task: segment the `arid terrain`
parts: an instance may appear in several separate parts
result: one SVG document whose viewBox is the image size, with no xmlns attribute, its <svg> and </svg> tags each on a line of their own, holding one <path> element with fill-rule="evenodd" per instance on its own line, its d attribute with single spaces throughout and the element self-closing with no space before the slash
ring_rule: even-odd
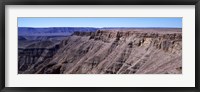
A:
<svg viewBox="0 0 200 92">
<path fill-rule="evenodd" d="M 92 29 L 92 31 L 89 29 L 83 29 L 87 31 L 75 31 L 65 32 L 68 35 L 63 35 L 63 33 L 56 34 L 56 37 L 51 34 L 55 32 L 47 33 L 51 35 L 42 35 L 42 32 L 40 36 L 33 35 L 31 36 L 24 32 L 24 34 L 18 36 L 18 73 L 21 74 L 182 74 L 182 28 L 129 28 L 125 29 L 121 28 L 106 28 L 104 29 Z M 58 35 L 62 34 L 62 36 Z"/>
</svg>

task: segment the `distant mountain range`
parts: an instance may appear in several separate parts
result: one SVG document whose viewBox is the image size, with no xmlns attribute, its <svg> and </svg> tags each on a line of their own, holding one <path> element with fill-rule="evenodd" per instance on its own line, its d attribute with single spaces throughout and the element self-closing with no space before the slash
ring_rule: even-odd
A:
<svg viewBox="0 0 200 92">
<path fill-rule="evenodd" d="M 95 31 L 99 28 L 82 27 L 55 27 L 43 28 L 39 28 L 23 27 L 18 27 L 18 36 L 63 36 L 70 35 L 76 31 L 86 32 L 90 32 Z"/>
<path fill-rule="evenodd" d="M 48 27 L 44 28 L 46 27 L 42 28 L 30 27 L 18 27 L 18 36 L 65 36 L 73 34 L 75 31 L 84 32 L 93 32 L 99 29 L 100 30 L 113 29 L 117 30 L 115 29 L 148 29 L 146 28 L 150 29 L 148 28 L 153 29 L 158 29 L 162 28 L 163 29 L 162 27 L 105 27 L 101 28 L 89 27 Z M 179 27 L 178 29 L 180 29 Z"/>
</svg>

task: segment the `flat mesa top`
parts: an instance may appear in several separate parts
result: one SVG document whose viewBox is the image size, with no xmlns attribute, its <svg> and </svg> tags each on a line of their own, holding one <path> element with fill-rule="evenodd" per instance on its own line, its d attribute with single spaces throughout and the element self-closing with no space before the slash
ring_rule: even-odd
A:
<svg viewBox="0 0 200 92">
<path fill-rule="evenodd" d="M 112 29 L 101 29 L 101 31 L 108 31 L 117 32 L 115 31 L 120 32 L 130 32 L 145 33 L 156 33 L 163 34 L 178 33 L 182 33 L 182 28 L 132 28 L 128 29 L 130 28 L 126 29 L 122 29 L 124 28 L 118 29 L 114 29 L 116 28 Z"/>
</svg>

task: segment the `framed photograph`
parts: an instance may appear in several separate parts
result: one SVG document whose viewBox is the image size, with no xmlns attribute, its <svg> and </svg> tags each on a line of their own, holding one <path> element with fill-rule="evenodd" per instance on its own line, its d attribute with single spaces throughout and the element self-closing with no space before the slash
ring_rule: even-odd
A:
<svg viewBox="0 0 200 92">
<path fill-rule="evenodd" d="M 199 29 L 199 19 L 200 4 L 199 0 L 135 0 L 131 1 L 125 0 L 121 1 L 117 0 L 49 0 L 31 1 L 19 0 L 10 0 L 6 1 L 1 1 L 1 39 L 1 62 L 0 75 L 1 91 L 7 92 L 24 91 L 92 91 L 145 91 L 164 91 L 168 92 L 175 91 L 183 92 L 199 91 L 199 67 L 198 56 L 194 57 L 199 53 L 198 47 Z"/>
</svg>

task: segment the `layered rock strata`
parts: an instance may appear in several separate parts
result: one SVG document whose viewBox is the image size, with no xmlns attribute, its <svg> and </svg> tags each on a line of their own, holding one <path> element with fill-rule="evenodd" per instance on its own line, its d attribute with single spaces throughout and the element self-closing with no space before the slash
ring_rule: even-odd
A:
<svg viewBox="0 0 200 92">
<path fill-rule="evenodd" d="M 182 74 L 182 34 L 180 29 L 172 29 L 174 30 L 162 31 L 134 31 L 130 30 L 130 31 L 103 30 L 99 30 L 95 32 L 76 32 L 62 41 L 58 44 L 52 46 L 47 49 L 37 49 L 39 48 L 29 49 L 28 48 L 18 51 L 20 52 L 19 59 L 19 66 L 20 73 L 30 74 L 34 73 L 39 74 Z M 24 63 L 28 61 L 28 64 Z"/>
</svg>

